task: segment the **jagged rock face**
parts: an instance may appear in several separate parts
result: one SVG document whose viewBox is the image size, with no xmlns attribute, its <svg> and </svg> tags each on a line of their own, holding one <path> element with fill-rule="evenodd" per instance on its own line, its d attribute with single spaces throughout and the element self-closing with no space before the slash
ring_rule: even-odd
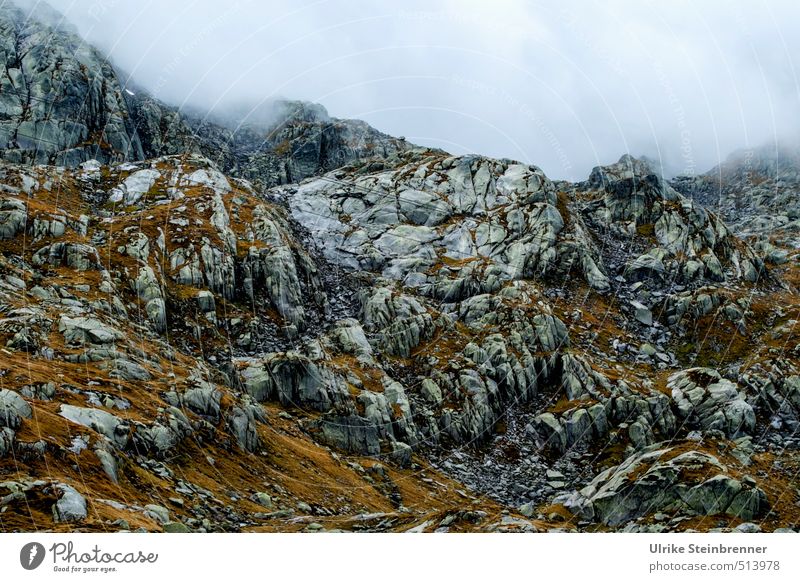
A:
<svg viewBox="0 0 800 582">
<path fill-rule="evenodd" d="M 265 336 L 290 338 L 311 325 L 318 334 L 291 350 L 237 357 L 217 378 L 240 391 L 232 394 L 207 382 L 212 375 L 205 365 L 181 387 L 162 392 L 165 405 L 157 413 L 127 422 L 112 408 L 130 406 L 92 394 L 85 402 L 61 404 L 59 416 L 92 432 L 104 472 L 118 481 L 119 460 L 135 452 L 159 461 L 212 430 L 223 431 L 243 451 L 260 451 L 261 403 L 277 402 L 288 409 L 319 413 L 303 422 L 304 429 L 316 439 L 352 453 L 382 455 L 402 465 L 409 464 L 412 449 L 426 444 L 478 442 L 487 439 L 509 402 L 530 402 L 541 391 L 564 389 L 570 399 L 581 400 L 611 389 L 606 380 L 580 358 L 561 353 L 569 344 L 568 328 L 540 299 L 540 290 L 526 281 L 513 280 L 493 293 L 471 294 L 445 305 L 424 294 L 404 293 L 393 280 L 376 281 L 360 293 L 358 317 L 320 326 L 309 317 L 324 319 L 326 298 L 318 280 L 316 262 L 301 249 L 289 222 L 280 209 L 255 197 L 247 184 L 229 180 L 201 158 L 166 158 L 105 168 L 89 162 L 74 172 L 58 171 L 61 186 L 70 190 L 83 215 L 66 212 L 59 228 L 43 230 L 34 245 L 17 247 L 33 224 L 44 224 L 43 203 L 49 200 L 53 169 L 5 167 L 6 190 L 16 193 L 4 201 L 6 242 L 38 272 L 27 311 L 9 312 L 4 329 L 11 329 L 15 318 L 24 323 L 6 345 L 77 365 L 89 364 L 132 386 L 147 386 L 169 368 L 157 348 L 151 355 L 134 348 L 143 333 L 151 343 L 166 335 L 185 344 L 220 342 L 251 353 Z M 500 185 L 557 218 L 558 211 L 544 200 L 553 198 L 541 173 L 512 171 Z M 46 283 L 60 272 L 82 279 L 89 273 L 99 281 L 95 293 L 79 284 L 79 295 Z M 376 356 L 412 360 L 422 384 L 399 382 L 395 363 L 380 364 Z M 453 352 L 434 356 L 437 338 L 450 335 Z M 51 352 L 46 337 L 57 332 L 68 352 Z M 604 426 L 604 413 L 596 406 L 589 408 L 598 427 Z M 4 448 L 12 447 L 15 427 L 4 433 Z M 140 325 L 132 338 L 128 319 Z M 584 439 L 570 436 L 570 446 Z M 275 327 L 263 329 L 269 319 Z"/>
<path fill-rule="evenodd" d="M 55 487 L 61 492 L 61 496 L 52 508 L 54 519 L 57 522 L 79 522 L 87 517 L 87 504 L 85 498 L 74 488 L 66 484 L 59 484 Z"/>
<path fill-rule="evenodd" d="M 741 280 L 752 283 L 766 276 L 763 262 L 754 251 L 737 240 L 719 218 L 677 192 L 645 163 L 629 156 L 624 156 L 614 165 L 594 168 L 588 181 L 578 185 L 577 190 L 583 198 L 590 198 L 582 207 L 582 211 L 591 225 L 600 230 L 603 241 L 600 246 L 608 267 L 626 280 L 633 282 L 655 280 L 663 284 L 672 282 L 684 285 L 696 285 L 706 281 L 720 282 Z"/>
<path fill-rule="evenodd" d="M 772 262 L 781 262 L 787 259 L 786 254 L 775 248 L 770 244 L 783 237 L 790 247 L 797 248 L 800 230 L 800 156 L 795 149 L 772 145 L 732 154 L 723 164 L 699 176 L 675 178 L 671 183 L 677 190 L 719 213 L 736 233 L 745 236 L 763 237 L 765 257 Z"/>
<path fill-rule="evenodd" d="M 795 368 L 749 369 L 735 382 L 710 369 L 682 369 L 663 341 L 651 351 L 660 358 L 630 360 L 605 353 L 603 316 L 618 334 L 662 333 L 662 320 L 678 337 L 713 315 L 749 334 L 758 299 L 744 300 L 745 286 L 728 289 L 711 284 L 682 291 L 651 285 L 652 295 L 604 307 L 606 314 L 575 304 L 577 296 L 607 302 L 612 280 L 599 245 L 603 230 L 579 207 L 587 201 L 559 189 L 534 167 L 476 157 L 448 158 L 434 151 L 402 153 L 394 170 L 365 163 L 260 196 L 248 182 L 227 177 L 202 156 L 171 156 L 107 167 L 91 160 L 74 169 L 2 165 L 0 293 L 5 306 L 0 335 L 8 353 L 35 363 L 33 371 L 0 395 L 0 458 L 41 459 L 71 450 L 117 487 L 127 487 L 136 471 L 148 471 L 190 496 L 202 490 L 175 477 L 175 457 L 197 456 L 196 445 L 215 452 L 212 460 L 272 459 L 271 448 L 302 438 L 303 446 L 377 458 L 393 467 L 407 467 L 457 446 L 492 446 L 513 425 L 515 447 L 527 452 L 525 468 L 498 453 L 492 466 L 462 451 L 459 464 L 441 465 L 481 491 L 490 486 L 469 475 L 491 475 L 492 496 L 506 504 L 564 503 L 585 521 L 619 527 L 657 512 L 727 515 L 731 519 L 756 519 L 773 497 L 769 488 L 721 470 L 696 482 L 684 479 L 673 461 L 656 470 L 664 503 L 645 504 L 651 481 L 635 482 L 637 505 L 624 501 L 620 480 L 583 460 L 613 445 L 615 466 L 626 468 L 664 441 L 685 438 L 731 443 L 734 466 L 759 466 L 758 445 L 747 439 L 768 423 L 783 422 L 771 434 L 785 442 L 796 422 Z M 83 517 L 77 497 L 70 496 L 56 523 L 84 524 L 101 501 L 67 475 L 62 478 L 92 506 Z M 653 219 L 654 208 L 625 202 L 615 189 L 620 210 L 612 225 Z M 42 442 L 33 430 L 34 417 L 47 424 L 56 441 Z M 556 462 L 569 477 L 542 479 L 543 471 Z M 42 486 L 56 505 L 67 495 L 54 484 Z M 792 337 L 787 314 L 773 333 Z M 578 506 L 562 495 L 571 487 L 582 491 Z M 723 489 L 724 508 L 709 500 Z M 232 513 L 223 523 L 241 522 L 241 513 Z M 599 322 L 593 336 L 583 322 Z M 670 376 L 650 372 L 671 367 Z"/>
<path fill-rule="evenodd" d="M 145 386 L 164 371 L 163 353 L 174 360 L 174 353 L 165 346 L 148 352 L 137 347 L 138 336 L 157 342 L 169 332 L 176 340 L 183 332 L 196 339 L 209 332 L 213 343 L 235 328 L 237 344 L 249 348 L 264 332 L 256 326 L 272 321 L 274 335 L 288 337 L 307 327 L 306 316 L 324 314 L 324 295 L 319 290 L 313 263 L 293 238 L 281 210 L 254 197 L 248 184 L 232 183 L 202 158 L 164 158 L 143 164 L 128 164 L 102 169 L 93 161 L 72 172 L 45 167 L 23 168 L 5 165 L 2 170 L 6 198 L 2 199 L 5 251 L 12 249 L 22 259 L 22 276 L 35 278 L 33 285 L 8 274 L 12 287 L 29 294 L 25 308 L 8 312 L 2 326 L 13 333 L 5 345 L 43 359 L 97 366 L 99 376 Z M 129 407 L 129 402 L 91 393 L 86 405 L 61 404 L 59 416 L 96 433 L 106 473 L 115 474 L 113 452 L 146 452 L 156 458 L 166 457 L 189 436 L 196 438 L 213 425 L 230 434 L 244 451 L 258 450 L 260 439 L 255 426 L 264 416 L 243 394 L 222 407 L 221 392 L 201 377 L 213 377 L 205 364 L 200 364 L 184 393 L 171 391 L 165 397 L 170 405 L 145 421 L 123 422 L 117 415 L 100 407 Z M 3 454 L 14 444 L 14 433 L 30 414 L 30 405 L 15 392 L 2 391 Z M 33 398 L 52 399 L 60 389 L 47 385 L 22 391 Z M 64 351 L 55 352 L 46 338 L 55 332 Z M 186 416 L 183 407 L 207 420 L 200 422 Z M 185 228 L 191 225 L 202 237 L 187 236 Z M 61 201 L 58 212 L 50 205 L 51 195 Z M 55 179 L 61 188 L 52 192 Z"/>
<path fill-rule="evenodd" d="M 224 130 L 211 123 L 197 119 L 196 124 L 191 128 L 187 122 L 187 117 L 176 108 L 168 106 L 151 96 L 145 91 L 137 87 L 130 87 L 124 95 L 128 113 L 142 149 L 142 157 L 147 159 L 184 153 L 201 153 L 199 134 L 205 135 L 218 149 L 216 156 L 232 156 L 230 140 Z"/>
<path fill-rule="evenodd" d="M 381 133 L 362 121 L 332 119 L 320 105 L 290 102 L 280 108 L 278 121 L 264 128 L 248 126 L 236 127 L 233 137 L 238 159 L 235 166 L 231 167 L 234 174 L 251 181 L 258 186 L 266 188 L 277 184 L 296 183 L 310 176 L 363 160 L 388 158 L 412 147 L 404 141 Z"/>
<path fill-rule="evenodd" d="M 152 327 L 160 333 L 166 332 L 168 307 L 175 307 L 168 288 L 172 285 L 197 288 L 194 300 L 209 320 L 216 317 L 214 297 L 248 303 L 257 308 L 273 308 L 278 315 L 277 321 L 289 336 L 306 327 L 306 303 L 319 310 L 325 304 L 313 263 L 293 239 L 283 213 L 256 200 L 246 186 L 231 185 L 226 178 L 201 158 L 194 158 L 194 168 L 186 169 L 174 159 L 166 158 L 140 165 L 130 164 L 117 167 L 103 178 L 88 165 L 69 177 L 85 196 L 105 205 L 104 213 L 111 217 L 117 204 L 132 212 L 130 223 L 117 232 L 96 231 L 88 235 L 86 229 L 86 215 L 66 218 L 59 228 L 47 231 L 48 236 L 34 236 L 42 231 L 43 215 L 29 216 L 27 203 L 19 199 L 4 201 L 6 239 L 29 232 L 34 240 L 44 240 L 33 245 L 31 261 L 34 266 L 44 268 L 68 268 L 78 271 L 98 271 L 103 279 L 106 292 L 114 292 L 118 284 L 134 293 Z M 100 257 L 96 241 L 109 246 L 116 267 L 124 270 L 125 278 L 113 277 Z M 65 333 L 69 341 L 78 333 L 93 334 L 92 329 L 70 324 Z M 87 242 L 61 242 L 68 229 Z M 203 222 L 202 237 L 187 236 L 186 227 L 195 228 Z M 133 216 L 147 217 L 147 225 L 140 229 Z M 126 223 L 126 210 L 116 214 Z M 238 231 L 231 229 L 231 213 Z M 115 305 L 117 311 L 126 311 L 123 305 Z M 240 220 L 240 214 L 247 213 L 247 220 Z"/>
<path fill-rule="evenodd" d="M 563 281 L 573 270 L 595 289 L 608 290 L 608 281 L 598 265 L 592 243 L 579 218 L 565 216 L 558 210 L 556 189 L 537 167 L 471 156 L 455 158 L 435 153 L 409 155 L 408 162 L 393 170 L 356 175 L 343 171 L 303 183 L 296 190 L 275 192 L 286 197 L 295 219 L 311 231 L 330 261 L 350 269 L 374 272 L 414 289 L 417 293 L 446 302 L 460 301 L 476 295 L 496 292 L 507 282 L 524 278 Z"/>
<path fill-rule="evenodd" d="M 733 232 L 749 241 L 752 247 L 763 261 L 776 267 L 798 262 L 800 246 L 800 155 L 796 148 L 772 145 L 732 154 L 723 164 L 700 176 L 678 177 L 672 180 L 672 185 L 687 196 L 713 209 L 725 218 Z"/>
<path fill-rule="evenodd" d="M 772 357 L 746 370 L 740 377 L 740 381 L 765 415 L 770 419 L 772 428 L 788 434 L 794 434 L 800 427 L 800 369 L 792 358 L 787 357 L 781 358 Z M 795 351 L 800 351 L 797 347 Z"/>
<path fill-rule="evenodd" d="M 34 18 L 30 18 L 19 8 L 7 3 L 0 10 L 0 34 L 3 74 L 0 80 L 0 155 L 3 159 L 23 163 L 52 163 L 72 165 L 91 159 L 106 161 L 141 158 L 143 154 L 141 146 L 130 125 L 122 89 L 110 64 L 95 50 L 74 34 L 53 28 Z"/>
<path fill-rule="evenodd" d="M 7 429 L 13 430 L 18 428 L 21 424 L 23 419 L 27 419 L 31 418 L 31 409 L 27 402 L 17 393 L 4 389 L 0 390 L 0 425 Z"/>
</svg>

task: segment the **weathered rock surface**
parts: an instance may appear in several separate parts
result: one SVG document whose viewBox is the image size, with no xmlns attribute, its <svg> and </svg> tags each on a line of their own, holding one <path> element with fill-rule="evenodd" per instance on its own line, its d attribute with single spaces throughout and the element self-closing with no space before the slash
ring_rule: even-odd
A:
<svg viewBox="0 0 800 582">
<path fill-rule="evenodd" d="M 732 162 L 718 212 L 703 205 L 709 177 L 667 182 L 646 162 L 626 155 L 579 183 L 553 182 L 535 165 L 417 147 L 356 122 L 332 119 L 318 104 L 274 101 L 266 109 L 200 117 L 165 106 L 131 84 L 122 87 L 109 64 L 74 36 L 8 6 L 0 9 L 6 75 L 0 85 L 0 288 L 0 467 L 16 480 L 0 482 L 0 529 L 219 531 L 262 530 L 470 531 L 755 529 L 775 531 L 797 523 L 796 472 L 800 422 L 800 354 L 797 245 L 793 242 L 793 170 L 783 167 L 768 181 L 773 197 Z M 727 199 L 744 193 L 757 198 L 740 217 Z M 764 209 L 774 201 L 787 206 L 772 223 Z M 49 118 L 42 98 L 57 103 Z"/>
<path fill-rule="evenodd" d="M 74 488 L 66 484 L 60 483 L 55 486 L 61 492 L 61 496 L 53 507 L 53 515 L 56 522 L 79 522 L 83 520 L 87 517 L 87 503 L 84 497 Z"/>
<path fill-rule="evenodd" d="M 4 159 L 20 163 L 52 163 L 72 165 L 91 159 L 106 161 L 142 157 L 142 148 L 125 114 L 126 107 L 122 88 L 111 65 L 95 50 L 70 31 L 59 28 L 54 18 L 51 25 L 29 15 L 14 4 L 6 4 L 0 12 L 0 35 L 5 73 L 0 82 L 0 108 L 4 114 L 0 125 L 0 141 L 3 145 L 0 155 Z"/>
<path fill-rule="evenodd" d="M 800 158 L 796 150 L 780 145 L 766 146 L 735 152 L 722 164 L 699 176 L 679 177 L 671 182 L 673 187 L 719 213 L 736 233 L 746 237 L 755 237 L 760 241 L 757 246 L 766 260 L 772 263 L 781 263 L 787 260 L 787 252 L 773 245 L 776 239 L 784 238 L 790 243 L 797 243 L 800 229 Z"/>
</svg>

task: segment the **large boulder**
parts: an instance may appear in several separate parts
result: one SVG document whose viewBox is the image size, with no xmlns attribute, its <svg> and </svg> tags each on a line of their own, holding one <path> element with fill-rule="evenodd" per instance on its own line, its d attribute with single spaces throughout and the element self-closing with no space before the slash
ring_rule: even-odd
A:
<svg viewBox="0 0 800 582">
<path fill-rule="evenodd" d="M 324 364 L 319 364 L 307 356 L 294 352 L 268 354 L 262 358 L 244 360 L 248 364 L 241 371 L 242 382 L 246 392 L 259 401 L 276 400 L 285 406 L 308 407 L 322 411 L 329 410 L 333 403 L 347 398 L 347 389 Z"/>
<path fill-rule="evenodd" d="M 53 506 L 52 510 L 55 522 L 66 523 L 79 522 L 87 518 L 88 515 L 86 499 L 73 487 L 67 484 L 59 483 L 55 487 L 61 494 L 58 500 Z"/>
<path fill-rule="evenodd" d="M 111 202 L 120 202 L 127 206 L 136 204 L 151 188 L 160 174 L 156 169 L 141 169 L 132 173 L 118 186 L 112 189 L 108 200 Z"/>
<path fill-rule="evenodd" d="M 91 429 L 107 437 L 112 443 L 121 448 L 123 448 L 127 445 L 129 436 L 129 426 L 116 416 L 110 413 L 100 409 L 90 408 L 86 408 L 65 404 L 60 407 L 60 415 L 70 421 Z"/>
<path fill-rule="evenodd" d="M 668 386 L 671 390 L 672 398 L 680 417 L 686 421 L 690 427 L 695 426 L 705 431 L 717 430 L 732 438 L 736 438 L 753 431 L 755 427 L 755 414 L 752 406 L 745 401 L 736 384 L 721 377 L 717 371 L 707 368 L 692 368 L 674 374 L 669 378 Z"/>
<path fill-rule="evenodd" d="M 81 243 L 75 243 L 57 242 L 39 249 L 33 256 L 32 260 L 33 264 L 38 266 L 47 265 L 55 267 L 63 266 L 72 268 L 78 271 L 83 271 L 100 269 L 101 265 L 98 253 L 95 247 Z"/>
<path fill-rule="evenodd" d="M 124 333 L 107 325 L 98 319 L 89 317 L 77 317 L 73 318 L 63 314 L 60 320 L 58 329 L 64 336 L 67 343 L 80 345 L 85 344 L 111 344 L 124 338 Z"/>
<path fill-rule="evenodd" d="M 30 406 L 18 393 L 5 389 L 0 389 L 0 427 L 6 427 L 13 430 L 18 428 L 21 424 L 23 419 L 29 419 L 32 415 L 32 410 Z"/>
<path fill-rule="evenodd" d="M 229 410 L 227 418 L 227 426 L 229 431 L 235 438 L 240 448 L 245 451 L 252 452 L 258 451 L 261 445 L 261 440 L 258 433 L 257 424 L 265 420 L 263 410 L 256 404 L 245 399 L 238 405 L 234 406 Z"/>
<path fill-rule="evenodd" d="M 14 441 L 15 437 L 15 433 L 13 429 L 6 427 L 2 427 L 0 430 L 0 458 L 13 451 Z"/>
<path fill-rule="evenodd" d="M 620 464 L 604 470 L 582 489 L 568 496 L 564 503 L 566 507 L 581 517 L 615 527 L 623 525 L 640 517 L 660 512 L 674 512 L 689 515 L 710 515 L 723 514 L 747 521 L 764 515 L 770 506 L 764 493 L 749 476 L 740 480 L 729 475 L 727 467 L 716 457 L 704 452 L 671 448 L 660 448 L 655 445 L 628 457 Z"/>
<path fill-rule="evenodd" d="M 319 436 L 325 442 L 335 447 L 352 453 L 370 455 L 378 455 L 380 450 L 379 428 L 369 420 L 356 415 L 343 416 L 339 415 L 324 415 L 317 424 L 320 431 Z"/>
</svg>

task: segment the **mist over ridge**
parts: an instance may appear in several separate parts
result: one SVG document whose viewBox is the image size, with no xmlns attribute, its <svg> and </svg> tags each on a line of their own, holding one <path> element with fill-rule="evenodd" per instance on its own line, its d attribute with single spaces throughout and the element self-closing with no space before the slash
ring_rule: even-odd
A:
<svg viewBox="0 0 800 582">
<path fill-rule="evenodd" d="M 362 2 L 271 2 L 269 8 L 251 0 L 242 0 L 224 5 L 208 0 L 180 4 L 149 2 L 133 4 L 101 0 L 85 5 L 63 0 L 50 1 L 86 40 L 100 47 L 130 80 L 171 105 L 224 117 L 233 110 L 258 112 L 277 97 L 322 103 L 333 117 L 363 119 L 381 131 L 454 153 L 472 153 L 516 159 L 541 166 L 550 178 L 580 180 L 596 165 L 614 162 L 625 152 L 656 160 L 667 176 L 704 173 L 723 161 L 731 151 L 781 142 L 796 143 L 800 121 L 798 82 L 792 56 L 800 53 L 800 40 L 790 31 L 800 12 L 793 2 L 755 2 L 750 4 L 625 2 L 592 3 L 569 9 L 556 2 L 510 1 L 494 6 L 479 2 L 438 1 L 389 4 Z"/>
</svg>

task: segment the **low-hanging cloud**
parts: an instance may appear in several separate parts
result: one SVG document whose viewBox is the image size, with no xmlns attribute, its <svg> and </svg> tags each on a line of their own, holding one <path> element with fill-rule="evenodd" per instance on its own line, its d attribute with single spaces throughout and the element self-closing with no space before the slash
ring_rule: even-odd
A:
<svg viewBox="0 0 800 582">
<path fill-rule="evenodd" d="M 792 1 L 712 2 L 600 1 L 574 4 L 557 1 L 414 0 L 399 2 L 320 0 L 229 0 L 144 1 L 139 2 L 50 0 L 87 40 L 99 46 L 134 81 L 168 103 L 216 110 L 284 97 L 321 102 L 333 116 L 360 118 L 389 133 L 457 153 L 473 152 L 538 164 L 552 178 L 583 179 L 594 165 L 613 161 L 626 152 L 660 159 L 669 174 L 707 171 L 733 150 L 796 138 L 800 124 L 800 85 L 793 56 L 800 54 L 800 37 L 792 32 L 800 16 L 800 5 Z"/>
</svg>

